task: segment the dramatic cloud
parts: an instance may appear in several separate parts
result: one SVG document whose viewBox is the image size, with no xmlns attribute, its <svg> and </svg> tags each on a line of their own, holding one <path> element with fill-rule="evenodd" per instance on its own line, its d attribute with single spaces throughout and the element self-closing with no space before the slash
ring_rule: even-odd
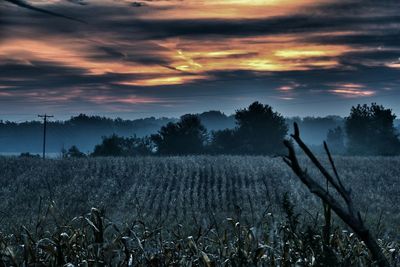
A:
<svg viewBox="0 0 400 267">
<path fill-rule="evenodd" d="M 5 1 L 0 1 L 0 92 L 1 114 L 5 117 L 20 113 L 27 114 L 46 110 L 63 116 L 83 112 L 142 117 L 146 115 L 167 116 L 210 109 L 219 109 L 229 112 L 254 100 L 270 103 L 286 115 L 346 114 L 352 104 L 376 101 L 388 105 L 400 114 L 395 100 L 400 98 L 400 6 L 400 1 L 324 0 L 281 1 L 267 0 L 242 1 L 238 0 L 191 0 L 127 1 L 121 0 L 87 1 L 31 0 L 26 7 Z"/>
</svg>

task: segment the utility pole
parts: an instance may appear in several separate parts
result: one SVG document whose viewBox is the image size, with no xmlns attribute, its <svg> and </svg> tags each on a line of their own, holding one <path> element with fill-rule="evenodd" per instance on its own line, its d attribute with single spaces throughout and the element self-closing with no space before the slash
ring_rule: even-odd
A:
<svg viewBox="0 0 400 267">
<path fill-rule="evenodd" d="M 55 117 L 51 115 L 43 114 L 45 115 L 38 115 L 38 117 L 43 118 L 44 124 L 43 131 L 44 129 L 43 134 L 43 159 L 45 159 L 46 140 L 46 131 L 47 123 L 47 119 L 50 118 Z"/>
</svg>

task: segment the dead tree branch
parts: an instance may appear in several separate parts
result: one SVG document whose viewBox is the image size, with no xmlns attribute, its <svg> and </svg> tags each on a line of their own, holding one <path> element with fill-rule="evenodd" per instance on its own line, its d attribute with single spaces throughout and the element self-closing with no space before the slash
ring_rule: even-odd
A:
<svg viewBox="0 0 400 267">
<path fill-rule="evenodd" d="M 346 189 L 343 185 L 340 179 L 331 155 L 325 142 L 324 147 L 335 175 L 335 179 L 331 175 L 315 156 L 303 141 L 302 141 L 297 123 L 294 123 L 294 132 L 291 136 L 307 156 L 323 175 L 326 179 L 328 183 L 330 183 L 339 195 L 344 201 L 345 205 L 341 204 L 342 202 L 336 198 L 307 173 L 307 171 L 300 166 L 293 144 L 288 140 L 283 141 L 288 150 L 288 155 L 283 157 L 284 161 L 307 187 L 309 191 L 319 197 L 325 203 L 330 206 L 335 213 L 349 226 L 366 245 L 370 251 L 373 258 L 380 267 L 388 267 L 389 263 L 375 239 L 371 234 L 364 224 L 359 212 L 354 207 L 351 195 L 351 191 Z"/>
</svg>

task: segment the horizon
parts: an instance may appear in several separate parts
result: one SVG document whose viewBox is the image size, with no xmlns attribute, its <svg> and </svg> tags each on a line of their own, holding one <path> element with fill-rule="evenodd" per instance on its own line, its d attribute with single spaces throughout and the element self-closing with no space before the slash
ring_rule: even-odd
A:
<svg viewBox="0 0 400 267">
<path fill-rule="evenodd" d="M 140 117 L 120 116 L 111 116 L 99 114 L 76 113 L 69 116 L 63 116 L 65 117 L 58 116 L 51 118 L 48 122 L 64 122 L 80 116 L 80 115 L 84 115 L 90 117 L 97 117 L 114 120 L 119 119 L 126 121 L 144 120 L 153 118 L 157 120 L 166 119 L 178 119 L 182 116 L 190 114 L 199 115 L 210 112 L 219 112 L 227 117 L 233 117 L 235 114 L 235 112 L 229 113 L 214 109 L 215 110 L 207 110 L 199 112 L 187 113 L 183 113 L 179 115 L 175 116 L 152 116 L 152 115 Z M 308 115 L 304 116 L 300 116 L 296 115 L 292 116 L 286 116 L 280 113 L 284 118 L 289 119 L 293 119 L 298 118 L 302 119 L 307 118 L 323 118 L 336 117 L 344 119 L 348 116 L 334 115 L 336 114 L 329 114 L 321 116 Z M 8 119 L 0 118 L 0 122 L 24 123 L 29 122 L 42 122 L 43 119 L 39 118 L 38 115 L 31 115 L 35 117 L 29 121 L 29 119 L 25 120 L 26 119 L 12 120 Z M 396 123 L 400 121 L 400 117 L 396 116 L 395 121 L 395 126 L 400 123 Z M 274 111 L 279 112 L 272 107 Z"/>
<path fill-rule="evenodd" d="M 393 110 L 394 114 L 400 114 L 399 98 L 400 70 L 399 16 L 400 2 L 387 0 L 381 3 L 356 0 L 281 1 L 267 0 L 248 1 L 236 0 L 221 0 L 119 1 L 105 0 L 99 1 L 83 0 L 75 1 L 31 0 L 22 5 L 17 1 L 0 1 L 0 74 L 0 119 L 16 121 L 35 119 L 38 114 L 51 114 L 63 120 L 80 113 L 93 114 L 114 118 L 135 119 L 146 117 L 175 117 L 188 113 L 200 113 L 206 110 L 220 110 L 226 114 L 231 114 L 255 101 L 270 105 L 285 117 L 325 116 L 329 115 L 346 116 L 350 111 L 351 106 L 375 102 Z"/>
</svg>

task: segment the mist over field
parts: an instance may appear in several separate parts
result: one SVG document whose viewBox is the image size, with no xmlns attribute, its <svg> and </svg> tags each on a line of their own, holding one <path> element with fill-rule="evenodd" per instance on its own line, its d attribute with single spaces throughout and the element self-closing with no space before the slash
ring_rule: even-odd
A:
<svg viewBox="0 0 400 267">
<path fill-rule="evenodd" d="M 179 120 L 178 118 L 147 118 L 132 120 L 114 119 L 97 116 L 90 116 L 81 114 L 64 121 L 56 120 L 48 122 L 47 136 L 47 151 L 54 157 L 59 156 L 63 148 L 68 148 L 74 145 L 78 147 L 81 151 L 87 152 L 92 151 L 95 145 L 101 142 L 102 137 L 114 134 L 126 137 L 134 136 L 142 137 L 157 133 L 161 127 L 169 122 L 175 122 Z M 40 121 L 19 122 L 9 121 L 0 121 L 0 154 L 7 155 L 19 155 L 20 153 L 27 152 L 34 154 L 40 154 L 42 149 L 42 125 Z M 320 146 L 327 137 L 328 131 L 344 124 L 344 118 L 337 116 L 328 116 L 326 117 L 308 117 L 302 118 L 298 117 L 286 118 L 286 122 L 291 128 L 294 121 L 298 122 L 301 127 L 304 141 L 308 144 L 316 146 Z M 209 132 L 227 129 L 231 129 L 236 127 L 235 121 L 233 115 L 227 115 L 219 111 L 200 112 L 199 116 L 200 120 Z M 396 119 L 394 125 L 400 132 L 400 120 Z"/>
<path fill-rule="evenodd" d="M 55 120 L 48 123 L 47 134 L 47 151 L 53 155 L 61 152 L 62 148 L 68 148 L 75 144 L 82 151 L 87 152 L 92 151 L 95 145 L 101 142 L 102 136 L 108 136 L 115 134 L 126 137 L 135 136 L 142 137 L 157 133 L 160 128 L 169 122 L 175 122 L 179 120 L 178 118 L 148 118 L 133 120 L 114 119 L 97 116 L 90 116 L 82 114 L 68 120 L 62 121 Z M 3 121 L 0 124 L 0 153 L 13 153 L 17 155 L 23 152 L 40 153 L 42 149 L 42 125 L 40 121 L 21 122 Z M 302 128 L 304 140 L 309 144 L 314 145 L 321 145 L 325 139 L 329 130 L 343 125 L 343 118 L 336 116 L 330 116 L 326 117 L 287 118 L 287 124 L 292 125 L 293 121 L 299 122 Z M 218 111 L 210 111 L 199 114 L 200 120 L 209 132 L 220 130 L 229 129 L 236 127 L 233 115 L 226 115 Z"/>
</svg>

